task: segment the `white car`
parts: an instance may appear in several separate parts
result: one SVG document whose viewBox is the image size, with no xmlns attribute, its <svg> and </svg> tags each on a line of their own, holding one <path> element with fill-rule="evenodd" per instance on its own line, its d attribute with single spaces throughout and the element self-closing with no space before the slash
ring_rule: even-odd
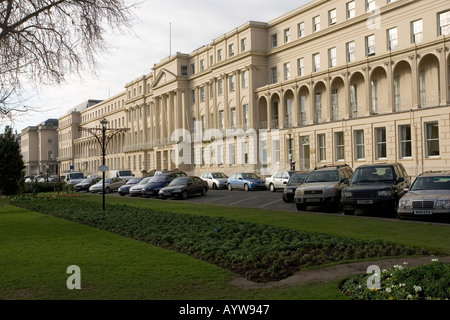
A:
<svg viewBox="0 0 450 320">
<path fill-rule="evenodd" d="M 291 176 L 296 171 L 279 171 L 272 175 L 272 176 L 265 179 L 265 184 L 266 186 L 270 191 L 274 192 L 278 190 L 284 190 Z"/>
<path fill-rule="evenodd" d="M 209 172 L 211 173 L 206 173 L 202 174 L 201 179 L 207 182 L 208 184 L 209 189 L 214 189 L 212 190 L 221 189 L 226 189 L 227 187 L 228 176 L 223 173 L 219 172 Z"/>
</svg>

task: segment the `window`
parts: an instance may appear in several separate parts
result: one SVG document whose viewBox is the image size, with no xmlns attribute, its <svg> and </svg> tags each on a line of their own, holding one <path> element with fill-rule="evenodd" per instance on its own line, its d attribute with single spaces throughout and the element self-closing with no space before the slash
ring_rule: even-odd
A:
<svg viewBox="0 0 450 320">
<path fill-rule="evenodd" d="M 292 127 L 292 119 L 293 121 L 292 114 L 292 99 L 286 99 L 286 107 L 285 114 L 286 116 L 284 126 L 289 128 Z"/>
<path fill-rule="evenodd" d="M 336 48 L 332 48 L 328 50 L 329 58 L 329 67 L 331 68 L 336 67 L 337 63 L 336 60 Z"/>
<path fill-rule="evenodd" d="M 375 35 L 371 35 L 366 37 L 366 52 L 367 56 L 371 56 L 375 55 Z"/>
<path fill-rule="evenodd" d="M 244 130 L 247 130 L 249 127 L 249 108 L 248 104 L 244 104 L 243 107 L 243 120 Z"/>
<path fill-rule="evenodd" d="M 439 35 L 450 35 L 450 11 L 445 11 L 447 12 L 439 13 L 438 15 L 438 19 L 439 27 L 438 25 L 439 31 L 438 29 Z"/>
<path fill-rule="evenodd" d="M 206 118 L 203 114 L 201 117 L 201 121 L 202 129 L 201 129 L 203 133 L 206 129 Z"/>
<path fill-rule="evenodd" d="M 399 136 L 400 158 L 408 158 L 412 156 L 412 152 L 411 131 L 411 126 L 409 125 L 400 125 L 399 128 Z"/>
<path fill-rule="evenodd" d="M 356 160 L 362 160 L 365 158 L 364 143 L 364 134 L 363 130 L 356 130 L 354 131 L 355 147 L 355 156 Z"/>
<path fill-rule="evenodd" d="M 223 145 L 218 145 L 217 148 L 217 164 L 219 165 L 223 165 Z"/>
<path fill-rule="evenodd" d="M 218 49 L 217 52 L 217 60 L 218 62 L 222 61 L 223 53 L 222 49 Z"/>
<path fill-rule="evenodd" d="M 400 79 L 399 75 L 395 75 L 394 78 L 393 86 L 394 94 L 394 111 L 396 112 L 400 111 Z"/>
<path fill-rule="evenodd" d="M 241 80 L 242 84 L 242 88 L 247 88 L 248 86 L 248 71 L 244 70 L 245 71 L 242 71 L 241 75 L 242 79 Z"/>
<path fill-rule="evenodd" d="M 357 109 L 357 89 L 356 85 L 351 85 L 350 88 L 350 114 L 351 118 L 357 118 L 358 114 L 356 113 L 358 112 Z"/>
<path fill-rule="evenodd" d="M 231 111 L 231 127 L 232 129 L 236 129 L 236 108 L 231 108 L 230 113 Z"/>
<path fill-rule="evenodd" d="M 319 162 L 326 161 L 326 139 L 325 134 L 318 134 L 317 137 L 317 142 L 318 156 L 318 160 Z"/>
<path fill-rule="evenodd" d="M 317 32 L 320 31 L 320 16 L 317 16 L 313 18 L 313 32 Z"/>
<path fill-rule="evenodd" d="M 290 42 L 290 28 L 286 29 L 284 31 L 284 43 L 286 43 Z"/>
<path fill-rule="evenodd" d="M 228 145 L 229 154 L 228 157 L 229 161 L 229 165 L 234 165 L 235 163 L 235 147 L 234 143 L 232 143 Z"/>
<path fill-rule="evenodd" d="M 219 129 L 222 131 L 224 131 L 225 127 L 224 122 L 225 118 L 224 120 L 224 111 L 222 110 L 220 111 L 219 112 Z"/>
<path fill-rule="evenodd" d="M 306 126 L 306 96 L 302 95 L 301 97 L 300 95 L 300 125 L 304 126 L 305 124 Z"/>
<path fill-rule="evenodd" d="M 355 61 L 356 60 L 355 49 L 355 42 L 353 41 L 346 44 L 347 58 L 347 62 L 350 63 Z"/>
<path fill-rule="evenodd" d="M 234 75 L 230 75 L 229 80 L 229 90 L 231 91 L 235 91 L 235 77 Z"/>
<path fill-rule="evenodd" d="M 273 142 L 272 147 L 273 147 L 272 151 L 272 155 L 273 163 L 279 163 L 280 159 L 280 141 L 278 140 L 273 140 Z"/>
<path fill-rule="evenodd" d="M 234 44 L 230 44 L 229 47 L 229 57 L 235 56 L 234 55 Z"/>
<path fill-rule="evenodd" d="M 423 69 L 419 71 L 419 95 L 420 105 L 421 107 L 425 107 L 426 105 L 426 95 L 425 76 L 425 69 L 424 71 Z"/>
<path fill-rule="evenodd" d="M 300 38 L 304 36 L 305 34 L 304 26 L 304 22 L 302 22 L 298 24 L 298 38 Z"/>
<path fill-rule="evenodd" d="M 195 104 L 195 90 L 191 90 L 191 100 L 192 104 Z"/>
<path fill-rule="evenodd" d="M 247 50 L 247 40 L 248 39 L 244 38 L 242 39 L 241 40 L 241 51 L 243 52 Z"/>
<path fill-rule="evenodd" d="M 321 97 L 321 93 L 317 93 L 316 95 L 315 93 L 315 102 L 314 119 L 314 123 L 321 123 L 322 121 L 322 114 Z"/>
<path fill-rule="evenodd" d="M 425 125 L 426 147 L 426 156 L 429 157 L 439 156 L 440 154 L 439 143 L 439 127 L 438 122 L 432 122 L 430 123 L 426 123 Z"/>
<path fill-rule="evenodd" d="M 355 1 L 350 1 L 352 2 L 348 2 L 346 5 L 347 19 L 351 19 L 351 18 L 355 17 Z"/>
<path fill-rule="evenodd" d="M 335 132 L 335 143 L 336 161 L 342 161 L 345 159 L 344 146 L 344 132 Z"/>
<path fill-rule="evenodd" d="M 332 116 L 332 120 L 335 121 L 339 120 L 339 114 L 338 95 L 338 90 L 333 88 L 331 96 Z"/>
<path fill-rule="evenodd" d="M 301 166 L 302 170 L 308 170 L 310 167 L 310 140 L 309 136 L 302 136 L 300 137 L 301 145 Z"/>
<path fill-rule="evenodd" d="M 318 53 L 313 55 L 313 71 L 316 72 L 320 71 L 320 54 Z"/>
<path fill-rule="evenodd" d="M 272 67 L 271 70 L 271 83 L 277 83 L 277 67 Z"/>
<path fill-rule="evenodd" d="M 288 62 L 289 63 L 285 63 L 283 67 L 284 71 L 284 81 L 289 80 L 290 76 L 290 63 Z"/>
<path fill-rule="evenodd" d="M 224 80 L 220 79 L 218 81 L 218 94 L 221 95 L 223 94 L 223 81 Z"/>
<path fill-rule="evenodd" d="M 204 71 L 205 69 L 205 64 L 203 59 L 201 60 L 200 61 L 200 71 Z"/>
<path fill-rule="evenodd" d="M 397 28 L 393 28 L 388 30 L 388 50 L 396 50 L 398 47 L 398 43 Z"/>
<path fill-rule="evenodd" d="M 272 34 L 271 39 L 271 44 L 272 48 L 278 47 L 277 46 L 277 34 Z"/>
<path fill-rule="evenodd" d="M 422 20 L 418 20 L 411 23 L 411 31 L 412 35 L 411 42 L 414 43 L 421 43 L 423 40 L 423 22 Z"/>
<path fill-rule="evenodd" d="M 376 128 L 375 131 L 375 136 L 376 142 L 375 140 L 376 146 L 376 159 L 385 159 L 387 155 L 386 140 L 386 129 L 387 128 L 384 127 L 380 128 Z"/>
<path fill-rule="evenodd" d="M 366 12 L 370 12 L 374 11 L 376 6 L 375 4 L 375 0 L 366 0 Z"/>
<path fill-rule="evenodd" d="M 333 25 L 335 24 L 337 20 L 336 19 L 336 9 L 335 9 L 328 11 L 329 25 Z"/>
<path fill-rule="evenodd" d="M 299 77 L 305 75 L 304 64 L 304 58 L 300 58 L 297 60 L 298 68 L 298 75 Z"/>
<path fill-rule="evenodd" d="M 205 99 L 205 91 L 204 87 L 201 87 L 200 90 L 200 101 L 204 101 Z"/>
<path fill-rule="evenodd" d="M 195 74 L 195 65 L 193 62 L 191 65 L 191 74 Z"/>
<path fill-rule="evenodd" d="M 376 80 L 372 80 L 371 83 L 371 113 L 373 114 L 377 114 L 378 112 L 378 105 L 377 86 L 377 82 Z"/>
</svg>

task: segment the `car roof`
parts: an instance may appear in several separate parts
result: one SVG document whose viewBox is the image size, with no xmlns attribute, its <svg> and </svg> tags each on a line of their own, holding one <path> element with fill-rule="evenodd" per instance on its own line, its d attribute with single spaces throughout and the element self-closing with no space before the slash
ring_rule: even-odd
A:
<svg viewBox="0 0 450 320">
<path fill-rule="evenodd" d="M 427 171 L 429 172 L 424 172 L 420 174 L 419 173 L 419 177 L 428 176 L 450 176 L 450 171 Z"/>
</svg>

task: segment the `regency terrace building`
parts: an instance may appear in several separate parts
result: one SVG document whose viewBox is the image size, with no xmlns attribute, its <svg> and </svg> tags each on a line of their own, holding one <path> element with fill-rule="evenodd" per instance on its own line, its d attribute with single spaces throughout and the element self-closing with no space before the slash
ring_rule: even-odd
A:
<svg viewBox="0 0 450 320">
<path fill-rule="evenodd" d="M 59 119 L 59 159 L 62 171 L 72 168 L 88 173 L 97 173 L 102 160 L 100 144 L 89 132 L 77 130 L 80 125 L 85 128 L 100 127 L 100 120 L 107 119 L 107 129 L 128 128 L 112 137 L 107 147 L 106 163 L 109 169 L 131 169 L 138 177 L 148 171 L 177 168 L 198 176 L 207 171 L 235 172 L 242 171 L 266 175 L 282 169 L 309 170 L 317 166 L 347 164 L 354 168 L 365 163 L 402 162 L 410 175 L 415 176 L 424 171 L 448 168 L 450 164 L 450 107 L 449 103 L 450 53 L 450 2 L 437 0 L 314 0 L 309 3 L 269 22 L 248 21 L 189 54 L 177 53 L 155 64 L 150 73 L 126 83 L 125 90 L 106 100 L 80 110 L 73 110 Z"/>
</svg>

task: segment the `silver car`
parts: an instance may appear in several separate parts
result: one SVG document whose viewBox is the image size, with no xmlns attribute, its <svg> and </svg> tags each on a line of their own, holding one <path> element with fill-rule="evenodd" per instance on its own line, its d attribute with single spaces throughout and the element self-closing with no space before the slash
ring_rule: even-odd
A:
<svg viewBox="0 0 450 320">
<path fill-rule="evenodd" d="M 126 180 L 119 178 L 106 178 L 105 181 L 105 193 L 108 193 L 116 191 L 123 185 L 126 183 Z M 103 180 L 100 180 L 98 183 L 93 185 L 89 188 L 89 192 L 95 193 L 99 192 L 102 193 L 103 187 Z"/>
<path fill-rule="evenodd" d="M 414 218 L 435 217 L 450 218 L 450 171 L 444 172 L 427 172 L 418 176 L 405 195 L 400 199 L 397 211 L 397 216 L 400 218 Z"/>
<path fill-rule="evenodd" d="M 200 178 L 208 183 L 209 190 L 210 189 L 214 189 L 212 190 L 221 189 L 226 189 L 227 187 L 228 176 L 225 174 L 221 172 L 212 172 L 208 173 L 204 173 Z"/>
<path fill-rule="evenodd" d="M 272 175 L 272 176 L 265 179 L 265 184 L 266 186 L 270 191 L 274 192 L 278 190 L 284 190 L 290 178 L 295 171 L 279 171 Z"/>
<path fill-rule="evenodd" d="M 133 186 L 129 189 L 129 195 L 132 196 L 140 196 L 142 195 L 142 191 L 145 186 L 149 181 L 152 177 L 147 177 L 143 179 L 139 182 L 139 183 Z"/>
</svg>

